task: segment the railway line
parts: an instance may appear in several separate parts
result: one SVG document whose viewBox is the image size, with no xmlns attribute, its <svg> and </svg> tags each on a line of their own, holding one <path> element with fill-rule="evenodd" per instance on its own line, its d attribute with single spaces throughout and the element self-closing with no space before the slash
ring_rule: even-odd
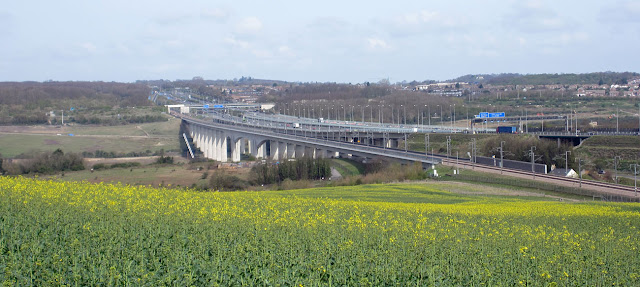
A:
<svg viewBox="0 0 640 287">
<path fill-rule="evenodd" d="M 493 166 L 480 165 L 467 161 L 456 161 L 455 159 L 443 158 L 441 164 L 448 166 L 458 166 L 462 168 L 469 169 L 496 174 L 500 174 L 525 179 L 529 179 L 569 187 L 594 191 L 599 193 L 603 193 L 607 195 L 624 197 L 632 201 L 640 201 L 640 197 L 634 187 L 624 185 L 588 180 L 563 177 L 547 174 L 534 173 L 520 170 L 502 168 Z"/>
</svg>

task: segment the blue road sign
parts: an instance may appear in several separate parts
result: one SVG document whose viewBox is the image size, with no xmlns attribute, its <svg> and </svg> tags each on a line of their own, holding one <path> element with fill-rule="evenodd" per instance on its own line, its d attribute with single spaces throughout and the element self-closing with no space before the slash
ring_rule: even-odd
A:
<svg viewBox="0 0 640 287">
<path fill-rule="evenodd" d="M 208 103 L 207 105 L 206 103 L 203 107 L 206 109 L 210 108 L 209 107 Z"/>
<path fill-rule="evenodd" d="M 477 117 L 475 118 L 503 118 L 505 117 L 505 113 L 504 112 L 490 113 L 486 112 L 482 112 L 478 114 L 480 115 L 475 116 Z"/>
<path fill-rule="evenodd" d="M 224 105 L 217 104 L 213 106 L 215 107 L 213 108 L 224 108 Z"/>
</svg>

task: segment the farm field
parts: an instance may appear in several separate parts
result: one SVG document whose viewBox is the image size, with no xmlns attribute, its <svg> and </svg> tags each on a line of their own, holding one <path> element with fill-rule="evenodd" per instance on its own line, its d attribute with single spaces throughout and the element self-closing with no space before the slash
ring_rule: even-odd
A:
<svg viewBox="0 0 640 287">
<path fill-rule="evenodd" d="M 118 168 L 99 170 L 92 172 L 89 169 L 80 171 L 68 172 L 64 173 L 64 177 L 60 174 L 43 176 L 45 178 L 49 178 L 61 181 L 86 181 L 92 183 L 97 183 L 101 182 L 110 183 L 120 183 L 132 185 L 150 185 L 154 186 L 163 185 L 168 185 L 188 187 L 194 184 L 198 186 L 206 186 L 208 181 L 202 178 L 202 174 L 209 171 L 198 171 L 194 169 L 189 169 L 184 166 L 178 165 L 162 165 L 150 166 L 146 166 L 127 168 Z"/>
<path fill-rule="evenodd" d="M 14 157 L 21 154 L 30 152 L 53 151 L 59 148 L 66 152 L 77 152 L 101 150 L 106 151 L 117 151 L 122 153 L 165 150 L 179 150 L 178 134 L 180 121 L 172 118 L 165 122 L 148 123 L 135 125 L 109 126 L 94 126 L 78 125 L 61 127 L 47 126 L 0 126 L 0 154 L 6 157 Z"/>
<path fill-rule="evenodd" d="M 532 197 L 509 197 L 470 193 L 462 194 L 446 192 L 447 183 L 425 184 L 396 184 L 280 191 L 215 193 L 118 185 L 46 181 L 23 178 L 0 177 L 0 281 L 7 286 L 78 285 L 173 285 L 177 286 L 244 285 L 285 285 L 289 286 L 352 285 L 445 285 L 468 286 L 481 284 L 518 286 L 573 285 L 601 286 L 608 285 L 637 286 L 640 281 L 638 252 L 640 247 L 640 205 L 590 202 L 572 203 L 540 200 Z"/>
</svg>

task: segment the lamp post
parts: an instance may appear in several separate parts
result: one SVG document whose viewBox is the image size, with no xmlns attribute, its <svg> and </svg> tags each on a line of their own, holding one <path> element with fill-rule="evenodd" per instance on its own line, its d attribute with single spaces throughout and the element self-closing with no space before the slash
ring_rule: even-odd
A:
<svg viewBox="0 0 640 287">
<path fill-rule="evenodd" d="M 453 115 L 452 128 L 455 123 L 455 121 L 456 113 L 455 104 L 453 104 Z"/>
<path fill-rule="evenodd" d="M 406 124 L 406 106 L 402 105 L 401 105 L 403 108 L 404 124 L 405 126 Z"/>
</svg>

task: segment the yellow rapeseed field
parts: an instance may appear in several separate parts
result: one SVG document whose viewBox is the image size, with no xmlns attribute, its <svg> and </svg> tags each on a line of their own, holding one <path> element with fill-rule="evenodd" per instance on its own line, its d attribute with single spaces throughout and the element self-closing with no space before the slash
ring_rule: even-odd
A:
<svg viewBox="0 0 640 287">
<path fill-rule="evenodd" d="M 0 177 L 0 280 L 5 286 L 86 285 L 208 286 L 265 285 L 300 286 L 335 285 L 467 286 L 478 285 L 536 286 L 561 285 L 601 286 L 606 285 L 640 286 L 640 208 L 639 204 L 570 203 L 462 195 L 445 192 L 433 185 L 378 185 L 271 192 L 240 192 L 220 193 L 134 186 L 45 181 L 24 178 Z"/>
</svg>

